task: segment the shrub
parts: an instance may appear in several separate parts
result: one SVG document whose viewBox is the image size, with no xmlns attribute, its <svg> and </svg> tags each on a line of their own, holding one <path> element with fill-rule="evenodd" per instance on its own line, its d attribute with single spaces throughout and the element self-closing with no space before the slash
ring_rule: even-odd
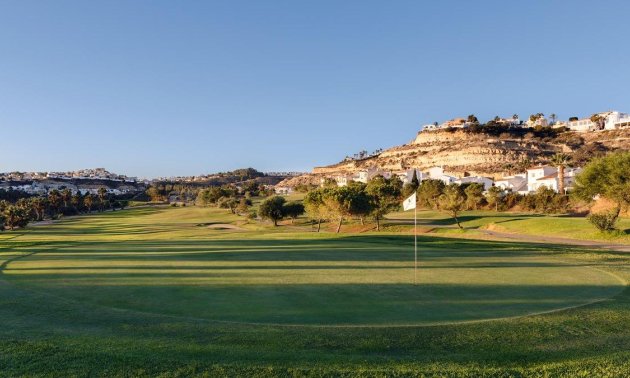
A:
<svg viewBox="0 0 630 378">
<path fill-rule="evenodd" d="M 615 231 L 615 225 L 618 219 L 619 211 L 609 211 L 607 212 L 589 214 L 588 218 L 589 222 L 593 224 L 599 231 L 604 232 Z"/>
</svg>

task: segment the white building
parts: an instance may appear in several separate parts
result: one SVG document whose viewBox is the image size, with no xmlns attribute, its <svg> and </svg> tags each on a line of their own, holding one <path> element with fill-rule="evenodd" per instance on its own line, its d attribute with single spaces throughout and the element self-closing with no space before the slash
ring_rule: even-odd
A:
<svg viewBox="0 0 630 378">
<path fill-rule="evenodd" d="M 383 171 L 376 168 L 368 168 L 368 169 L 357 172 L 353 178 L 352 176 L 352 180 L 359 182 L 366 183 L 373 178 L 379 175 L 387 179 L 391 178 L 392 173 L 388 171 Z"/>
<path fill-rule="evenodd" d="M 292 193 L 293 192 L 293 188 L 284 186 L 280 187 L 274 187 L 274 190 L 276 194 L 281 195 L 287 195 Z"/>
<path fill-rule="evenodd" d="M 404 173 L 404 177 L 400 177 L 404 184 L 412 183 L 411 182 L 413 178 L 414 170 L 419 183 L 425 180 L 430 178 L 428 174 L 416 168 L 411 168 L 413 169 L 409 169 L 405 172 Z"/>
<path fill-rule="evenodd" d="M 543 116 L 541 116 L 532 121 L 531 119 L 528 119 L 527 123 L 526 123 L 528 127 L 532 128 L 538 126 L 542 127 L 546 127 L 549 126 L 549 123 L 547 119 Z"/>
<path fill-rule="evenodd" d="M 537 188 L 544 186 L 553 190 L 557 192 L 559 191 L 559 183 L 560 181 L 558 175 L 559 172 L 557 171 L 541 178 L 537 179 Z M 577 174 L 581 171 L 581 168 L 566 168 L 564 174 L 564 191 L 570 190 L 574 186 L 575 182 L 575 178 Z"/>
<path fill-rule="evenodd" d="M 422 126 L 422 130 L 425 131 L 425 130 L 428 131 L 438 130 L 442 128 L 441 127 L 440 125 L 432 124 L 426 124 Z"/>
<path fill-rule="evenodd" d="M 527 173 L 522 173 L 524 174 L 519 174 L 505 177 L 495 181 L 495 186 L 496 186 L 504 190 L 512 190 L 510 191 L 523 194 L 528 192 L 527 187 L 528 182 L 527 177 Z"/>
<path fill-rule="evenodd" d="M 557 168 L 550 166 L 540 166 L 538 167 L 531 168 L 527 170 L 527 189 L 529 192 L 533 192 L 537 190 L 540 186 L 544 186 L 546 184 L 537 180 L 555 173 L 557 173 Z"/>
<path fill-rule="evenodd" d="M 630 114 L 626 113 L 622 113 L 617 111 L 612 111 L 606 116 L 605 125 L 605 130 L 612 130 L 630 127 Z"/>
<path fill-rule="evenodd" d="M 609 112 L 603 112 L 595 114 L 603 119 L 601 123 L 592 121 L 590 117 L 568 122 L 567 127 L 573 131 L 580 132 L 584 132 L 600 130 L 615 130 L 630 127 L 630 114 L 616 111 L 611 111 Z"/>
<path fill-rule="evenodd" d="M 455 180 L 455 183 L 460 184 L 477 183 L 483 185 L 484 189 L 484 191 L 486 191 L 491 187 L 493 186 L 493 180 L 489 178 L 480 176 L 469 176 L 467 177 L 463 177 L 459 179 Z"/>
<path fill-rule="evenodd" d="M 439 180 L 443 182 L 444 182 L 445 185 L 449 185 L 453 183 L 457 180 L 457 178 L 453 176 L 447 175 L 444 173 L 444 169 L 441 167 L 433 167 L 428 170 L 428 178 L 435 180 Z"/>
<path fill-rule="evenodd" d="M 352 180 L 353 182 L 353 176 L 344 174 L 342 174 L 334 177 L 333 178 L 336 182 L 339 187 L 347 186 Z"/>
<path fill-rule="evenodd" d="M 580 132 L 584 132 L 593 131 L 597 129 L 597 125 L 589 118 L 585 118 L 577 120 L 568 122 L 567 126 L 571 131 Z"/>
</svg>

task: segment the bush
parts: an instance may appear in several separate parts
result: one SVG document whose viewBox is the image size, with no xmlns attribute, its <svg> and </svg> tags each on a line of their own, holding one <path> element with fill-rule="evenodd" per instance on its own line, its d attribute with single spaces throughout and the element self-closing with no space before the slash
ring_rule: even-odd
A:
<svg viewBox="0 0 630 378">
<path fill-rule="evenodd" d="M 588 218 L 589 222 L 593 224 L 599 231 L 604 232 L 608 232 L 616 230 L 615 225 L 618 219 L 619 211 L 608 211 L 610 212 L 594 213 L 589 215 Z"/>
</svg>

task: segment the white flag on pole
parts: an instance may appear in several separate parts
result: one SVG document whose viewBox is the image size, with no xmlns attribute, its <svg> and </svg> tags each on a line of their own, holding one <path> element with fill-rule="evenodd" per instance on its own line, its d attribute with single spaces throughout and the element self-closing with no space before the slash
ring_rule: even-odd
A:
<svg viewBox="0 0 630 378">
<path fill-rule="evenodd" d="M 411 196 L 404 200 L 403 205 L 403 207 L 404 211 L 405 211 L 417 208 L 416 207 L 416 193 L 415 193 L 411 195 Z"/>
</svg>

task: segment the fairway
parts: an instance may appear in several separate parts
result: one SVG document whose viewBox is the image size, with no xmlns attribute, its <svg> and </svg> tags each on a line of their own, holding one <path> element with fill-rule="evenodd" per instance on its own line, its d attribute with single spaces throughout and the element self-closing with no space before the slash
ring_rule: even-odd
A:
<svg viewBox="0 0 630 378">
<path fill-rule="evenodd" d="M 243 218 L 226 214 L 223 209 L 189 208 L 145 208 L 72 219 L 27 230 L 3 255 L 2 279 L 18 287 L 87 307 L 119 310 L 200 321 L 289 326 L 420 326 L 516 317 L 574 307 L 613 296 L 623 289 L 624 283 L 612 274 L 588 265 L 563 260 L 548 248 L 509 243 L 432 238 L 420 238 L 418 281 L 414 286 L 413 257 L 413 238 L 392 234 L 336 235 L 303 231 L 299 233 L 287 226 L 274 229 L 243 223 Z M 208 224 L 240 222 L 238 229 L 212 228 Z"/>
</svg>

